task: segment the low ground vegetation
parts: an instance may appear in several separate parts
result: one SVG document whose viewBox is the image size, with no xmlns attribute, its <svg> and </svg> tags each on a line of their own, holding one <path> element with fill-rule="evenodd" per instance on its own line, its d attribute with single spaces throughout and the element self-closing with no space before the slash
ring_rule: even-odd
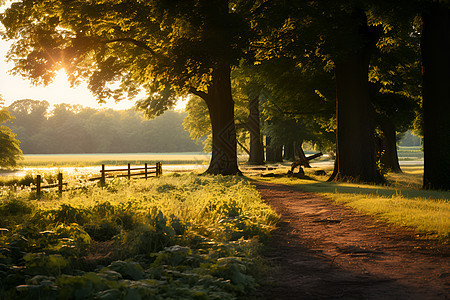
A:
<svg viewBox="0 0 450 300">
<path fill-rule="evenodd" d="M 169 298 L 204 299 L 229 299 L 250 295 L 255 288 L 264 265 L 258 257 L 258 250 L 278 221 L 278 216 L 261 199 L 258 193 L 245 177 L 200 176 L 195 174 L 171 175 L 145 180 L 112 179 L 104 188 L 86 179 L 93 175 L 87 172 L 76 175 L 63 175 L 69 186 L 60 199 L 55 191 L 45 190 L 41 201 L 35 200 L 36 196 L 29 186 L 32 176 L 8 179 L 18 181 L 1 189 L 0 204 L 0 298 L 23 299 L 81 299 L 85 297 L 99 299 L 165 299 Z M 393 224 L 415 228 L 419 238 L 438 239 L 445 243 L 450 241 L 450 192 L 424 191 L 420 189 L 423 168 L 419 166 L 403 167 L 403 174 L 387 174 L 387 185 L 370 185 L 325 182 L 331 170 L 305 169 L 309 180 L 286 176 L 286 169 L 271 177 L 256 176 L 252 178 L 291 185 L 303 190 L 318 193 L 334 201 Z M 46 172 L 43 176 L 45 183 L 56 182 L 56 174 Z"/>
<path fill-rule="evenodd" d="M 265 240 L 279 218 L 261 199 L 254 187 L 242 178 L 236 177 L 185 175 L 165 176 L 156 179 L 131 181 L 114 179 L 104 189 L 94 184 L 89 185 L 80 178 L 73 178 L 61 199 L 52 191 L 46 192 L 41 201 L 34 200 L 34 193 L 25 189 L 18 192 L 4 190 L 0 202 L 0 298 L 17 299 L 179 299 L 231 299 L 251 293 L 255 288 L 260 264 L 256 254 L 261 241 Z"/>
</svg>

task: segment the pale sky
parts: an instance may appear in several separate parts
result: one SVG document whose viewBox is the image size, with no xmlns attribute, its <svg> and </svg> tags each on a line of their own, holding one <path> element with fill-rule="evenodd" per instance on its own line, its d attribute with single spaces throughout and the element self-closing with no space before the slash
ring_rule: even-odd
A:
<svg viewBox="0 0 450 300">
<path fill-rule="evenodd" d="M 28 80 L 18 76 L 12 76 L 8 71 L 12 69 L 13 65 L 5 62 L 5 56 L 9 46 L 8 42 L 0 40 L 0 93 L 5 101 L 6 106 L 17 100 L 25 99 L 42 100 L 46 100 L 52 105 L 61 103 L 76 104 L 97 108 L 127 109 L 133 106 L 134 102 L 125 100 L 116 103 L 112 100 L 105 104 L 100 105 L 87 88 L 87 84 L 83 83 L 78 86 L 71 88 L 69 83 L 66 78 L 66 74 L 63 70 L 58 74 L 53 83 L 47 86 L 36 86 L 31 84 Z"/>
<path fill-rule="evenodd" d="M 12 63 L 6 63 L 5 59 L 10 43 L 0 39 L 0 94 L 5 102 L 6 107 L 16 100 L 28 99 L 37 100 L 45 100 L 49 102 L 51 106 L 62 103 L 75 104 L 97 108 L 127 109 L 134 106 L 134 100 L 123 100 L 117 103 L 111 100 L 104 104 L 99 104 L 96 99 L 87 88 L 87 83 L 82 83 L 75 87 L 71 88 L 69 82 L 67 81 L 65 72 L 61 71 L 56 77 L 51 85 L 45 86 L 36 86 L 31 84 L 28 80 L 18 76 L 12 76 L 8 71 L 13 68 Z M 183 110 L 186 101 L 179 101 L 176 110 Z M 0 13 L 4 11 L 5 6 L 0 6 Z"/>
</svg>

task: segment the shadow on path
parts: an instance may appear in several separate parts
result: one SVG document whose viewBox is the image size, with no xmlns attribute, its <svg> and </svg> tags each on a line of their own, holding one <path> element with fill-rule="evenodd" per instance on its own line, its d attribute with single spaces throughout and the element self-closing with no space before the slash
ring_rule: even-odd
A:
<svg viewBox="0 0 450 300">
<path fill-rule="evenodd" d="M 414 231 L 389 225 L 374 220 L 368 216 L 359 214 L 345 207 L 335 205 L 328 199 L 287 186 L 255 181 L 253 183 L 260 192 L 262 197 L 281 215 L 281 222 L 274 232 L 264 252 L 265 257 L 273 266 L 265 284 L 260 288 L 256 297 L 267 299 L 448 299 L 450 284 L 449 246 L 440 244 L 436 241 L 416 240 Z"/>
</svg>

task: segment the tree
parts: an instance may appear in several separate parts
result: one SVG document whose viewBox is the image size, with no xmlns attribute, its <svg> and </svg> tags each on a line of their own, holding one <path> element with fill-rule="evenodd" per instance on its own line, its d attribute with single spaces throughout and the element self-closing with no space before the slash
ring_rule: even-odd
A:
<svg viewBox="0 0 450 300">
<path fill-rule="evenodd" d="M 253 67 L 241 65 L 232 71 L 232 91 L 235 104 L 234 114 L 237 121 L 237 127 L 239 144 L 244 147 L 246 152 L 248 151 L 249 157 L 248 164 L 264 164 L 264 150 L 261 137 L 260 118 L 260 99 L 263 93 L 263 89 L 255 80 L 255 76 L 256 72 Z M 206 105 L 199 97 L 192 97 L 188 102 L 186 106 L 186 110 L 188 114 L 183 124 L 186 129 L 190 132 L 192 139 L 199 140 L 204 138 L 204 151 L 211 151 L 211 127 L 208 121 L 207 114 L 205 109 Z M 250 133 L 250 143 L 248 140 L 248 133 Z M 249 145 L 251 150 L 246 150 Z"/>
<path fill-rule="evenodd" d="M 272 52 L 262 50 L 259 54 L 263 57 L 270 55 L 277 57 L 286 56 L 295 60 L 300 68 L 307 64 L 311 59 L 319 62 L 324 70 L 334 73 L 336 88 L 336 117 L 337 121 L 336 142 L 337 151 L 336 156 L 335 170 L 330 180 L 345 180 L 371 182 L 378 182 L 382 180 L 377 168 L 375 157 L 374 126 L 368 86 L 368 71 L 370 55 L 375 47 L 378 33 L 377 26 L 372 26 L 368 22 L 366 14 L 373 2 L 349 1 L 327 1 L 297 2 L 280 0 L 276 1 L 260 14 L 267 18 L 267 15 L 274 16 L 274 21 L 270 20 L 268 25 L 261 30 L 269 32 L 266 42 L 271 45 Z"/>
<path fill-rule="evenodd" d="M 162 115 L 151 120 L 146 119 L 142 112 L 133 109 L 117 111 L 110 109 L 97 110 L 79 105 L 58 104 L 50 111 L 41 109 L 46 107 L 44 101 L 20 100 L 13 103 L 11 107 L 15 109 L 16 117 L 14 123 L 10 125 L 11 130 L 22 138 L 21 143 L 28 146 L 23 149 L 24 153 L 135 153 L 162 152 L 198 152 L 200 147 L 190 140 L 188 135 L 181 125 L 186 114 L 172 111 L 168 111 Z"/>
<path fill-rule="evenodd" d="M 380 2 L 368 13 L 371 24 L 380 24 L 383 30 L 377 43 L 377 47 L 372 56 L 369 68 L 370 98 L 375 110 L 375 117 L 377 148 L 377 159 L 383 169 L 395 172 L 401 172 L 397 154 L 397 142 L 398 134 L 406 131 L 411 128 L 414 120 L 418 114 L 421 100 L 420 89 L 421 78 L 420 71 L 420 62 L 418 58 L 420 53 L 419 40 L 420 27 L 413 4 L 406 8 L 398 3 L 391 4 Z"/>
<path fill-rule="evenodd" d="M 15 135 L 8 126 L 0 125 L 0 168 L 9 168 L 17 166 L 17 161 L 22 158 L 22 152 L 19 146 L 20 142 L 15 138 Z M 3 101 L 0 101 L 0 124 L 5 123 L 13 119 L 10 115 L 8 111 L 3 105 Z"/>
<path fill-rule="evenodd" d="M 395 93 L 381 93 L 378 91 L 372 91 L 371 95 L 371 99 L 374 104 L 376 113 L 375 122 L 379 131 L 377 138 L 378 144 L 378 161 L 381 165 L 381 167 L 392 172 L 400 173 L 402 172 L 400 166 L 397 153 L 397 132 L 406 132 L 411 126 L 416 114 L 415 110 L 418 109 L 417 104 L 414 100 L 409 98 L 404 95 Z"/>
<path fill-rule="evenodd" d="M 435 189 L 450 190 L 450 87 L 449 83 L 450 75 L 450 6 L 448 1 L 425 1 L 422 16 L 422 29 L 421 44 L 422 54 L 423 98 L 424 146 L 424 174 L 423 187 L 429 189 Z"/>
<path fill-rule="evenodd" d="M 264 149 L 262 141 L 261 133 L 260 118 L 260 94 L 250 97 L 248 107 L 249 107 L 248 126 L 250 133 L 250 152 L 249 156 L 248 163 L 258 165 L 264 164 Z"/>
<path fill-rule="evenodd" d="M 13 131 L 17 134 L 18 138 L 21 142 L 21 147 L 24 153 L 40 153 L 38 152 L 34 152 L 41 141 L 41 137 L 39 134 L 43 127 L 47 119 L 47 111 L 50 104 L 46 101 L 26 99 L 14 101 L 8 108 L 12 116 L 17 120 L 11 127 Z"/>
<path fill-rule="evenodd" d="M 300 67 L 295 59 L 284 57 L 263 61 L 258 69 L 258 83 L 266 88 L 263 106 L 263 116 L 266 121 L 264 131 L 277 151 L 278 147 L 284 147 L 284 158 L 290 160 L 295 159 L 295 153 L 305 140 L 323 149 L 331 147 L 335 142 L 335 138 L 333 134 L 336 125 L 329 126 L 330 120 L 335 120 L 333 99 L 334 95 L 334 85 L 331 75 L 322 69 L 324 67 L 312 60 L 302 63 Z"/>
<path fill-rule="evenodd" d="M 241 61 L 240 67 L 234 69 L 232 76 L 232 85 L 234 98 L 236 101 L 238 109 L 237 108 L 236 117 L 240 119 L 242 127 L 249 132 L 250 136 L 249 149 L 249 155 L 248 164 L 259 165 L 264 164 L 264 148 L 262 139 L 260 114 L 261 100 L 264 96 L 264 86 L 258 82 L 258 74 L 259 70 L 256 66 L 248 65 Z M 247 116 L 239 116 L 242 114 L 247 114 Z"/>
<path fill-rule="evenodd" d="M 348 26 L 344 30 L 351 42 L 335 60 L 336 96 L 337 122 L 336 155 L 335 168 L 330 180 L 345 180 L 368 182 L 380 182 L 382 178 L 377 169 L 375 154 L 375 147 L 373 115 L 369 93 L 368 74 L 370 57 L 377 40 L 377 32 L 367 24 L 367 18 L 365 13 L 361 8 L 353 7 L 350 12 L 341 16 L 349 19 Z"/>
<path fill-rule="evenodd" d="M 48 83 L 59 68 L 65 68 L 73 84 L 82 78 L 88 78 L 90 89 L 102 100 L 112 97 L 116 100 L 136 96 L 142 87 L 148 96 L 136 104 L 150 116 L 156 116 L 173 106 L 179 97 L 194 93 L 206 102 L 212 126 L 213 149 L 211 162 L 207 172 L 214 174 L 238 174 L 236 151 L 236 136 L 230 78 L 231 66 L 236 65 L 248 48 L 250 33 L 248 22 L 241 10 L 247 7 L 226 0 L 178 1 L 159 0 L 143 1 L 136 0 L 68 1 L 51 0 L 43 2 L 23 0 L 12 4 L 0 18 L 6 29 L 5 38 L 18 39 L 8 53 L 15 64 L 14 71 L 40 83 Z"/>
</svg>

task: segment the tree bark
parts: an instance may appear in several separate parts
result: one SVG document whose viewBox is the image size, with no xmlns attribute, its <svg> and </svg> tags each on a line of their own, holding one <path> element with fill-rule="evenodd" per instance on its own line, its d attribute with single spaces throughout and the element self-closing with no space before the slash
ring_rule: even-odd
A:
<svg viewBox="0 0 450 300">
<path fill-rule="evenodd" d="M 275 155 L 273 147 L 271 144 L 271 137 L 267 136 L 266 137 L 266 161 L 269 162 L 274 162 L 275 160 Z"/>
<path fill-rule="evenodd" d="M 296 142 L 292 141 L 287 141 L 284 146 L 284 154 L 283 158 L 286 160 L 290 161 L 294 161 L 295 159 L 295 152 Z M 300 145 L 303 143 L 299 143 Z"/>
<path fill-rule="evenodd" d="M 303 166 L 307 168 L 311 168 L 311 167 L 302 148 L 302 144 L 301 143 L 298 149 L 299 159 L 299 160 L 302 164 Z"/>
<path fill-rule="evenodd" d="M 249 115 L 248 126 L 250 133 L 250 151 L 248 163 L 251 164 L 260 165 L 264 164 L 264 149 L 263 144 L 261 138 L 260 121 L 259 99 L 259 95 L 249 100 Z"/>
<path fill-rule="evenodd" d="M 337 137 L 336 141 L 337 147 L 335 165 L 335 169 L 329 180 L 363 182 L 374 183 L 381 182 L 383 179 L 377 169 L 373 119 L 371 103 L 369 96 L 368 73 L 369 61 L 372 44 L 366 41 L 361 48 L 344 55 L 341 60 L 336 61 L 335 73 L 336 83 L 336 91 L 337 99 L 336 103 L 337 117 Z M 360 29 L 354 31 L 365 36 L 370 41 L 370 32 L 364 12 L 358 12 L 355 16 L 355 24 Z M 365 19 L 362 23 L 361 15 Z"/>
<path fill-rule="evenodd" d="M 271 142 L 271 138 L 268 136 L 266 136 L 266 161 L 269 162 L 282 162 L 283 160 L 282 153 L 283 147 L 274 145 Z"/>
<path fill-rule="evenodd" d="M 381 149 L 380 162 L 388 169 L 393 172 L 397 173 L 401 173 L 402 171 L 400 167 L 398 158 L 397 149 L 396 132 L 395 125 L 393 121 L 389 119 L 385 119 L 381 121 L 381 128 L 383 135 L 381 142 Z"/>
<path fill-rule="evenodd" d="M 423 23 L 421 41 L 422 58 L 423 98 L 424 142 L 424 170 L 423 187 L 429 189 L 450 190 L 450 83 L 450 13 L 449 4 L 434 2 L 423 12 L 422 19 Z"/>
<path fill-rule="evenodd" d="M 274 162 L 283 162 L 283 146 L 274 146 L 274 150 L 273 148 L 274 154 Z"/>
<path fill-rule="evenodd" d="M 240 174 L 237 163 L 237 153 L 236 132 L 234 120 L 234 104 L 231 92 L 230 66 L 226 64 L 218 64 L 212 72 L 212 82 L 208 89 L 208 93 L 203 96 L 207 104 L 212 127 L 212 156 L 211 161 L 206 173 L 211 174 L 229 175 Z"/>
</svg>

